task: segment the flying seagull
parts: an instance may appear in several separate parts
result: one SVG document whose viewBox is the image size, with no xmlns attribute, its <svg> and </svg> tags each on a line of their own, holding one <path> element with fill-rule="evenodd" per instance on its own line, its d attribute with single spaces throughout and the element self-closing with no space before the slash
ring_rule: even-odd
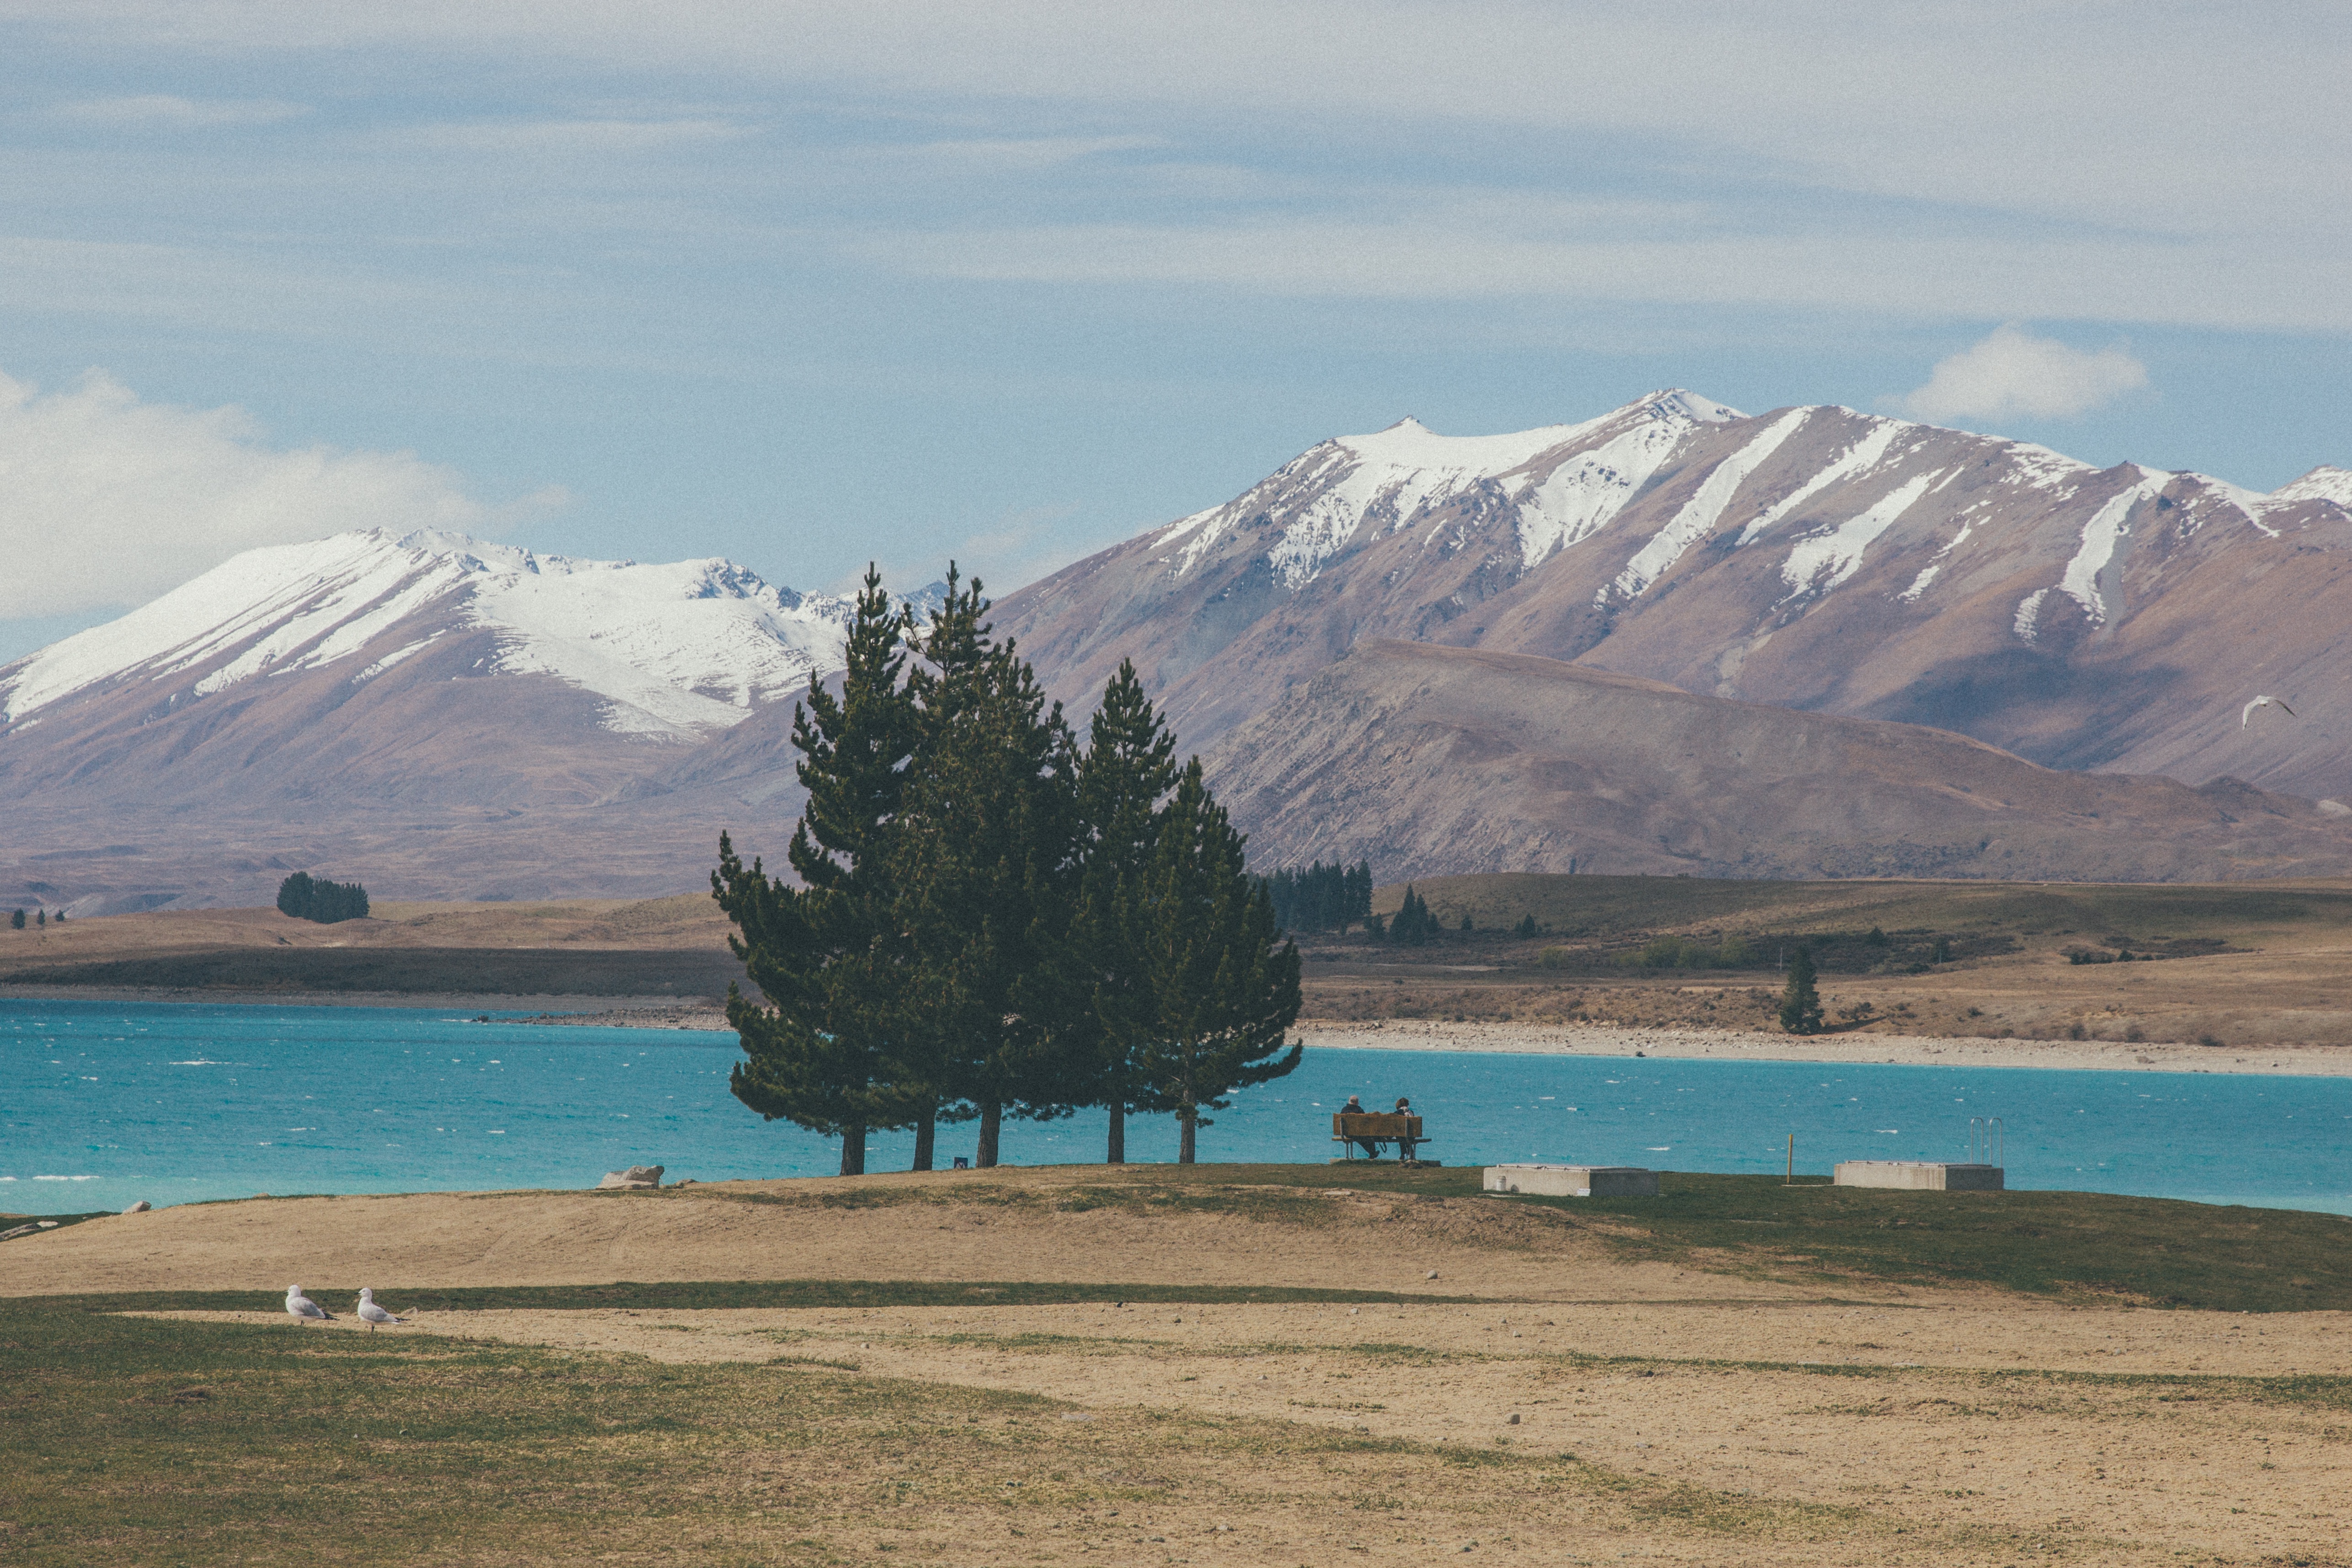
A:
<svg viewBox="0 0 2352 1568">
<path fill-rule="evenodd" d="M 286 1310 L 298 1323 L 308 1321 L 331 1321 L 334 1315 L 327 1311 L 303 1293 L 303 1288 L 299 1284 L 289 1286 L 284 1306 Z"/>
<path fill-rule="evenodd" d="M 391 1313 L 374 1301 L 372 1289 L 363 1287 L 360 1292 L 357 1316 L 368 1324 L 372 1333 L 378 1325 L 396 1325 L 407 1322 L 406 1319 Z"/>
<path fill-rule="evenodd" d="M 2258 695 L 2245 705 L 2242 712 L 2242 731 L 2250 725 L 2252 713 L 2259 708 L 2275 706 L 2290 716 L 2294 716 L 2294 711 L 2284 700 L 2266 695 Z"/>
</svg>

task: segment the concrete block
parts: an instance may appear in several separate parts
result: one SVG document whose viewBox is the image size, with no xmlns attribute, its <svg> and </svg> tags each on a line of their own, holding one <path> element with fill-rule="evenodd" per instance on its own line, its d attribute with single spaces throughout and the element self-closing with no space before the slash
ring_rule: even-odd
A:
<svg viewBox="0 0 2352 1568">
<path fill-rule="evenodd" d="M 1645 1168 L 1520 1163 L 1486 1167 L 1484 1181 L 1485 1191 L 1559 1196 L 1658 1196 L 1660 1192 L 1658 1173 Z"/>
<path fill-rule="evenodd" d="M 1982 1163 L 1897 1161 L 1854 1161 L 1839 1163 L 1833 1170 L 1835 1185 L 1937 1191 L 2004 1191 L 2004 1168 Z"/>
</svg>

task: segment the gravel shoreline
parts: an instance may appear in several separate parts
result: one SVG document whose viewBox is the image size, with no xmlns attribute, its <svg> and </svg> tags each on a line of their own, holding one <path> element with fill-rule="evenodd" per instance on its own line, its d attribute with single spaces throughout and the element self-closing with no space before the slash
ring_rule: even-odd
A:
<svg viewBox="0 0 2352 1568">
<path fill-rule="evenodd" d="M 1503 1023 L 1387 1020 L 1361 1023 L 1313 1021 L 1299 1025 L 1297 1034 L 1309 1047 L 1677 1058 L 2105 1070 L 2352 1076 L 2352 1047 L 2315 1046 L 2207 1047 L 2173 1043 L 1946 1037 L 1865 1033 L 1805 1037 L 1771 1033 Z"/>
</svg>

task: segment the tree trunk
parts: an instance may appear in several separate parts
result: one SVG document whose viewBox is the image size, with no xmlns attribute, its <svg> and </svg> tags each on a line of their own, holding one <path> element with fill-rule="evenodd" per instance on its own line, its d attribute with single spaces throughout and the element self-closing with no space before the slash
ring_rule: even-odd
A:
<svg viewBox="0 0 2352 1568">
<path fill-rule="evenodd" d="M 911 1169 L 918 1172 L 929 1172 L 934 1168 L 936 1135 L 936 1116 L 934 1112 L 927 1110 L 917 1123 L 913 1159 Z"/>
<path fill-rule="evenodd" d="M 853 1124 L 844 1130 L 840 1175 L 864 1175 L 866 1130 L 862 1124 Z"/>
<path fill-rule="evenodd" d="M 1001 1103 L 992 1100 L 982 1103 L 977 1150 L 973 1165 L 980 1169 L 994 1168 L 998 1163 L 1002 1108 Z"/>
<path fill-rule="evenodd" d="M 1179 1163 L 1188 1165 L 1196 1163 L 1196 1137 L 1197 1108 L 1188 1103 L 1179 1110 L 1181 1133 Z"/>
<path fill-rule="evenodd" d="M 1109 1117 L 1107 1155 L 1107 1164 L 1123 1164 L 1126 1161 L 1125 1145 L 1126 1107 L 1123 1101 L 1115 1100 L 1109 1108 Z"/>
</svg>

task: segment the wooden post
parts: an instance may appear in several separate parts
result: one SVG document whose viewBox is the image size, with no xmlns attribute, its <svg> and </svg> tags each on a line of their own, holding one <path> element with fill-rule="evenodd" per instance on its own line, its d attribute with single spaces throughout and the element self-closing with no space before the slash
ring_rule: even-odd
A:
<svg viewBox="0 0 2352 1568">
<path fill-rule="evenodd" d="M 1793 1185 L 1793 1132 L 1790 1132 L 1788 1142 L 1788 1162 L 1784 1185 Z"/>
</svg>

